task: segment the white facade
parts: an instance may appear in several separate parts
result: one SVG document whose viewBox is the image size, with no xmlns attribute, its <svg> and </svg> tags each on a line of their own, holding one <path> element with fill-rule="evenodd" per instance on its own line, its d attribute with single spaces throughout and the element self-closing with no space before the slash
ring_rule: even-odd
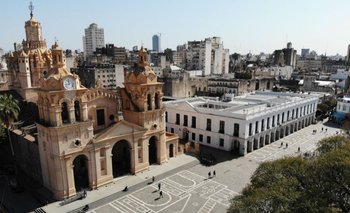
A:
<svg viewBox="0 0 350 213">
<path fill-rule="evenodd" d="M 97 49 L 95 48 L 101 48 L 105 46 L 104 35 L 104 29 L 102 28 L 98 28 L 97 24 L 93 23 L 89 25 L 89 27 L 85 29 L 85 36 L 83 36 L 83 40 L 84 56 L 85 60 L 86 58 L 87 57 L 92 56 L 94 51 Z"/>
<path fill-rule="evenodd" d="M 268 69 L 270 76 L 281 77 L 283 79 L 290 79 L 293 72 L 293 67 L 291 66 L 272 66 L 274 67 L 269 67 Z"/>
<path fill-rule="evenodd" d="M 318 97 L 311 94 L 279 93 L 258 91 L 248 95 L 235 97 L 231 102 L 226 103 L 201 97 L 165 102 L 166 113 L 167 131 L 176 133 L 184 140 L 228 151 L 235 151 L 242 155 L 260 148 L 311 124 L 314 120 L 318 101 Z"/>
<path fill-rule="evenodd" d="M 350 97 L 346 96 L 342 98 L 337 101 L 337 106 L 336 110 L 337 112 L 346 114 L 350 113 Z"/>
<path fill-rule="evenodd" d="M 224 48 L 220 37 L 214 37 L 210 38 L 207 38 L 203 41 L 198 42 L 194 41 L 192 42 L 188 42 L 188 50 L 186 53 L 187 63 L 191 63 L 190 67 L 190 69 L 200 69 L 203 71 L 203 75 L 207 76 L 213 74 L 224 74 L 228 73 L 229 67 L 229 50 Z M 198 62 L 197 60 L 198 57 Z"/>
</svg>

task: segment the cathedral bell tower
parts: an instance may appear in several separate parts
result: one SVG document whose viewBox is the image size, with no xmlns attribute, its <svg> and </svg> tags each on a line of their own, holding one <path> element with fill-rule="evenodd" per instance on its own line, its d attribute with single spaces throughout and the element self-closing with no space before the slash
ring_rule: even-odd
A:
<svg viewBox="0 0 350 213">
<path fill-rule="evenodd" d="M 41 23 L 35 20 L 34 16 L 33 15 L 34 5 L 33 7 L 32 1 L 29 6 L 30 11 L 30 20 L 28 20 L 25 24 L 25 26 L 26 40 L 22 42 L 23 48 L 25 51 L 34 49 L 39 48 L 47 48 L 45 40 L 43 40 L 42 35 L 42 30 Z"/>
<path fill-rule="evenodd" d="M 93 146 L 89 143 L 93 137 L 93 123 L 88 117 L 87 103 L 82 96 L 87 90 L 85 87 L 81 86 L 78 76 L 71 73 L 64 68 L 64 62 L 60 49 L 56 43 L 53 47 L 53 66 L 47 75 L 40 79 L 40 88 L 38 92 L 38 106 L 40 122 L 38 124 L 38 139 L 40 158 L 44 185 L 52 191 L 57 199 L 63 199 L 74 195 L 78 189 L 76 186 L 76 181 L 86 182 L 86 186 L 90 185 L 92 180 L 89 171 L 89 166 L 92 162 L 88 161 L 86 156 L 89 156 L 90 150 Z M 78 156 L 82 156 L 79 158 L 81 167 L 75 168 L 86 172 L 84 176 L 79 179 L 75 179 L 73 161 Z"/>
<path fill-rule="evenodd" d="M 129 70 L 124 70 L 124 84 L 125 88 L 122 92 L 123 102 L 123 115 L 125 120 L 131 122 L 148 129 L 146 136 L 150 138 L 149 145 L 149 150 L 154 149 L 154 151 L 148 151 L 149 155 L 156 154 L 157 158 L 154 162 L 150 156 L 149 161 L 150 165 L 155 162 L 159 164 L 165 161 L 165 116 L 164 118 L 165 111 L 162 102 L 163 93 L 162 91 L 163 83 L 157 82 L 157 76 L 151 68 L 147 60 L 147 53 L 143 46 L 139 52 L 139 62 Z"/>
</svg>

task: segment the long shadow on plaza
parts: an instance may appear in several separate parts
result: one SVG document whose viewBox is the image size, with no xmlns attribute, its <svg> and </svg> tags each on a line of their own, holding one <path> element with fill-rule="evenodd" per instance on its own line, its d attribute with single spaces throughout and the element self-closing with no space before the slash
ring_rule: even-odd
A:
<svg viewBox="0 0 350 213">
<path fill-rule="evenodd" d="M 241 157 L 237 152 L 232 152 L 221 150 L 216 149 L 211 147 L 201 145 L 200 148 L 200 153 L 198 157 L 202 164 L 206 165 L 207 166 L 211 166 L 216 164 L 234 159 Z"/>
</svg>

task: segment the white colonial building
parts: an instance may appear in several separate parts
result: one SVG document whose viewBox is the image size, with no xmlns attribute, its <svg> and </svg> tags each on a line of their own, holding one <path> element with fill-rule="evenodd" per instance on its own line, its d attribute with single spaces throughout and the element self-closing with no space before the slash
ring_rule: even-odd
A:
<svg viewBox="0 0 350 213">
<path fill-rule="evenodd" d="M 318 97 L 314 95 L 290 93 L 280 93 L 265 91 L 257 91 L 248 95 L 235 97 L 231 102 L 222 102 L 212 99 L 200 97 L 165 102 L 167 130 L 178 134 L 181 139 L 228 151 L 235 151 L 242 155 L 257 149 L 273 142 L 305 127 L 315 121 L 315 115 L 318 101 Z"/>
</svg>

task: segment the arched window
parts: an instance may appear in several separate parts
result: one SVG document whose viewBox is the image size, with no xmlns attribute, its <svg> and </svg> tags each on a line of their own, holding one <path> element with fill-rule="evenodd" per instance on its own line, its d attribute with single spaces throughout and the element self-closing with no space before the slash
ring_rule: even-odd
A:
<svg viewBox="0 0 350 213">
<path fill-rule="evenodd" d="M 81 121 L 80 116 L 81 116 L 80 111 L 80 104 L 78 100 L 77 99 L 74 103 L 75 115 L 75 120 L 77 121 Z"/>
<path fill-rule="evenodd" d="M 157 92 L 155 95 L 155 109 L 159 109 L 159 96 Z"/>
<path fill-rule="evenodd" d="M 62 123 L 69 123 L 69 118 L 68 107 L 66 102 L 62 102 L 61 108 L 62 107 L 61 115 L 62 119 Z"/>
<path fill-rule="evenodd" d="M 149 93 L 147 96 L 147 100 L 148 110 L 152 110 L 152 105 L 151 96 Z"/>
</svg>

